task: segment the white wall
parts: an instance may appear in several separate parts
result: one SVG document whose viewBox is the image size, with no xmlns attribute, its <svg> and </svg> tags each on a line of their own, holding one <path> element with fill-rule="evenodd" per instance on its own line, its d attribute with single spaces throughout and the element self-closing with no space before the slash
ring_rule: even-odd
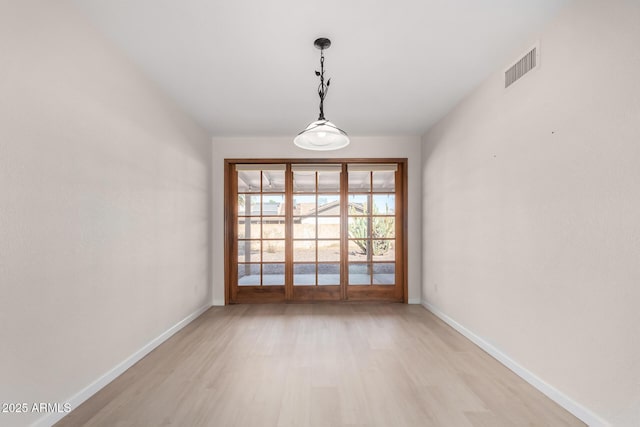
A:
<svg viewBox="0 0 640 427">
<path fill-rule="evenodd" d="M 572 3 L 540 37 L 542 66 L 505 91 L 500 69 L 423 137 L 423 301 L 452 318 L 594 415 L 593 422 L 599 417 L 618 426 L 640 426 L 640 48 L 640 4 L 636 1 L 612 1 L 583 0 Z"/>
<path fill-rule="evenodd" d="M 389 157 L 398 158 L 408 158 L 408 231 L 408 295 L 409 303 L 420 303 L 421 250 L 420 195 L 420 173 L 421 143 L 419 137 L 351 137 L 351 144 L 346 148 L 333 152 L 315 152 L 298 148 L 293 143 L 293 135 L 288 137 L 213 138 L 213 183 L 212 220 L 213 226 L 213 266 L 213 304 L 224 305 L 224 186 L 224 159 L 231 158 L 381 158 Z"/>
<path fill-rule="evenodd" d="M 209 247 L 210 138 L 187 118 L 116 51 L 111 48 L 67 2 L 29 1 L 0 2 L 0 326 L 0 402 L 68 402 L 70 398 L 182 319 L 210 303 L 209 274 Z M 15 415 L 0 414 L 0 425 L 27 425 L 43 414 Z"/>
</svg>

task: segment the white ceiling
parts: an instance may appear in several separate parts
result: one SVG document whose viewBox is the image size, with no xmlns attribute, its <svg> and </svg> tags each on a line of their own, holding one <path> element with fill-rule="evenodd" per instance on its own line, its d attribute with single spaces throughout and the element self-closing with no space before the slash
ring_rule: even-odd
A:
<svg viewBox="0 0 640 427">
<path fill-rule="evenodd" d="M 326 73 L 332 84 L 325 103 L 326 117 L 351 135 L 420 135 L 493 71 L 504 68 L 519 52 L 569 0 L 276 0 L 74 0 L 99 28 L 191 115 L 215 136 L 258 136 L 295 135 L 318 116 L 317 79 L 314 72 L 319 66 L 319 51 L 313 47 L 313 41 L 321 35 L 330 38 L 333 44 L 326 52 Z"/>
</svg>

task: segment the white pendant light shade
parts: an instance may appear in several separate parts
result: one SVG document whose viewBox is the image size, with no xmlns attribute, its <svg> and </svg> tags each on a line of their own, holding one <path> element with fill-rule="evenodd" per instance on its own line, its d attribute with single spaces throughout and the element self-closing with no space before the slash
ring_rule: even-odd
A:
<svg viewBox="0 0 640 427">
<path fill-rule="evenodd" d="M 349 145 L 350 141 L 346 133 L 325 118 L 324 111 L 324 101 L 332 79 L 325 80 L 324 72 L 324 50 L 331 46 L 331 41 L 326 38 L 317 38 L 313 45 L 321 51 L 320 58 L 320 71 L 315 71 L 316 76 L 320 78 L 320 83 L 318 87 L 318 94 L 320 99 L 318 120 L 311 123 L 301 132 L 294 139 L 294 144 L 299 147 L 308 150 L 325 151 L 341 149 Z"/>
<path fill-rule="evenodd" d="M 336 150 L 346 147 L 350 142 L 349 138 L 345 132 L 335 126 L 332 122 L 325 120 L 317 120 L 308 125 L 306 129 L 296 136 L 294 140 L 294 144 L 299 147 L 304 149 L 322 151 Z"/>
</svg>

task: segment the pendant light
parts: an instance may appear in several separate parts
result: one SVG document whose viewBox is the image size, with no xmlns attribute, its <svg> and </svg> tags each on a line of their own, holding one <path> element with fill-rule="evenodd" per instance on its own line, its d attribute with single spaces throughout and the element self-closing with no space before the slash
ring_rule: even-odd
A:
<svg viewBox="0 0 640 427">
<path fill-rule="evenodd" d="M 324 50 L 330 47 L 331 41 L 326 38 L 317 38 L 313 45 L 321 51 L 320 58 L 320 71 L 315 71 L 316 76 L 320 77 L 320 84 L 318 87 L 318 94 L 320 98 L 319 110 L 320 110 L 318 119 L 310 124 L 294 138 L 294 144 L 299 147 L 304 149 L 322 151 L 337 150 L 345 147 L 351 142 L 345 132 L 326 119 L 324 115 L 324 100 L 327 94 L 330 84 L 330 77 L 325 84 L 324 75 Z"/>
</svg>

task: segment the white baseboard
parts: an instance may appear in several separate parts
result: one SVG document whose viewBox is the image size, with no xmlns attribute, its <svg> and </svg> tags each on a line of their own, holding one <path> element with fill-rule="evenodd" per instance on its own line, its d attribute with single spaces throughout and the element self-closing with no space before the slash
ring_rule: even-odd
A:
<svg viewBox="0 0 640 427">
<path fill-rule="evenodd" d="M 200 308 L 180 321 L 136 352 L 120 363 L 70 398 L 64 401 L 70 403 L 72 410 L 76 408 L 132 366 L 152 351 L 157 347 L 209 309 L 209 304 Z M 68 414 L 55 412 L 46 415 L 32 424 L 32 427 L 47 427 L 51 426 Z"/>
<path fill-rule="evenodd" d="M 409 298 L 408 300 L 408 304 L 421 304 L 421 299 L 419 298 Z"/>
<path fill-rule="evenodd" d="M 224 299 L 213 299 L 212 302 L 212 306 L 224 306 L 225 304 L 225 303 Z"/>
<path fill-rule="evenodd" d="M 576 402 L 566 395 L 541 379 L 484 339 L 457 322 L 428 302 L 422 302 L 422 305 L 429 311 L 460 333 L 482 349 L 527 382 L 572 414 L 588 425 L 594 427 L 609 427 L 610 424 L 588 409 Z"/>
</svg>

